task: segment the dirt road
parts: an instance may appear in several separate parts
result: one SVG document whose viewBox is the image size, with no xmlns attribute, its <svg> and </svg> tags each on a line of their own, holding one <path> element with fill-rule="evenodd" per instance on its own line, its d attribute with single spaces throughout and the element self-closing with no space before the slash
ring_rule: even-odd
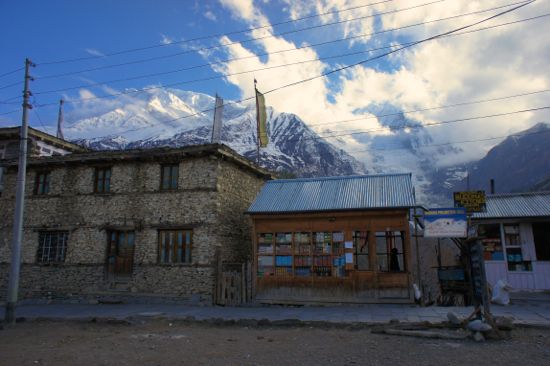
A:
<svg viewBox="0 0 550 366">
<path fill-rule="evenodd" d="M 353 330 L 349 329 L 298 327 L 267 327 L 217 326 L 196 324 L 174 323 L 159 320 L 133 325 L 66 322 L 37 322 L 19 323 L 16 327 L 0 330 L 0 365 L 168 365 L 405 365 L 492 365 L 505 366 L 550 365 L 550 330 L 528 329 L 515 329 L 508 340 L 477 343 L 471 340 L 455 341 L 374 334 L 368 329 Z"/>
</svg>

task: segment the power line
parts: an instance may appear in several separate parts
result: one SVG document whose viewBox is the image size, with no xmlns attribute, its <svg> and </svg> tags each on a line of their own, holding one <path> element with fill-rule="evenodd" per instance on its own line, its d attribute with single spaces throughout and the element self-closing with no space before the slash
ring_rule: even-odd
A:
<svg viewBox="0 0 550 366">
<path fill-rule="evenodd" d="M 266 25 L 239 30 L 224 33 L 220 33 L 206 36 L 202 36 L 190 39 L 178 41 L 173 41 L 164 43 L 141 47 L 123 50 L 96 56 L 89 56 L 77 58 L 54 61 L 44 62 L 40 63 L 40 65 L 47 65 L 65 63 L 87 60 L 108 57 L 128 53 L 163 47 L 207 39 L 251 32 L 255 30 L 270 28 L 280 25 L 292 23 L 304 20 L 323 16 L 327 15 L 340 13 L 361 8 L 377 5 L 395 1 L 393 0 L 384 0 L 379 2 L 356 6 L 335 11 L 315 14 L 298 18 Z"/>
<path fill-rule="evenodd" d="M 197 48 L 192 50 L 188 50 L 167 55 L 153 57 L 141 59 L 115 64 L 100 66 L 76 71 L 43 76 L 36 79 L 44 79 L 55 78 L 74 75 L 83 73 L 117 67 L 130 65 L 164 59 L 191 53 L 210 50 L 238 44 L 241 44 L 250 42 L 289 34 L 331 25 L 372 17 L 409 10 L 438 3 L 447 0 L 437 0 L 435 1 L 407 8 L 399 9 L 373 15 L 370 15 L 357 18 L 314 26 L 267 36 L 251 38 L 241 41 L 236 41 L 208 47 Z M 526 0 L 486 10 L 484 11 L 488 11 L 524 3 L 531 0 Z M 359 38 L 359 36 L 354 36 L 343 39 L 348 39 Z M 388 32 L 386 31 L 382 31 L 373 33 L 372 34 Z M 480 11 L 469 13 L 471 14 L 480 13 Z M 427 24 L 427 21 L 419 24 L 417 25 Z M 309 48 L 313 46 L 304 46 L 303 48 Z M 360 36 L 364 37 L 365 35 Z"/>
<path fill-rule="evenodd" d="M 448 124 L 457 122 L 488 118 L 528 112 L 546 109 L 550 107 L 541 107 L 529 109 L 482 116 L 464 118 L 431 123 L 423 125 L 412 125 L 395 126 L 390 129 L 388 127 L 366 130 L 367 131 L 354 130 L 340 131 L 346 133 L 335 135 L 319 136 L 308 138 L 304 140 L 312 140 L 346 136 L 374 132 L 385 131 L 389 129 L 397 130 L 411 128 L 409 129 Z M 542 93 L 550 91 L 550 89 L 536 91 L 488 99 L 484 99 L 472 101 L 451 104 L 447 105 L 400 112 L 387 114 L 379 114 L 361 118 L 328 122 L 316 124 L 307 124 L 308 127 L 319 125 L 333 124 L 345 122 L 350 122 L 377 118 L 382 118 L 397 115 L 421 112 L 430 110 L 450 108 L 461 106 L 477 104 L 502 100 Z M 150 126 L 127 130 L 121 133 L 94 137 L 96 139 L 107 138 L 113 136 L 118 136 L 152 127 Z M 238 146 L 250 146 L 248 145 L 235 145 Z M 283 137 L 287 135 L 282 134 Z"/>
<path fill-rule="evenodd" d="M 46 132 L 51 134 L 52 133 L 48 132 L 49 130 L 44 124 L 41 118 L 36 109 L 33 108 L 33 111 L 38 119 L 40 123 L 40 124 L 44 130 Z"/>
<path fill-rule="evenodd" d="M 550 109 L 549 105 L 544 107 L 540 107 L 522 110 L 500 113 L 496 114 L 468 117 L 424 124 L 412 125 L 405 125 L 388 127 L 384 127 L 365 130 L 356 130 L 340 131 L 346 133 L 341 133 L 337 132 L 336 134 L 322 136 L 318 135 L 303 138 L 302 141 L 313 140 L 319 140 L 364 134 L 370 134 L 374 132 L 392 131 L 399 130 L 416 129 L 464 122 L 475 120 L 491 118 L 523 113 L 538 111 L 546 109 Z M 240 144 L 238 145 L 231 145 L 234 146 L 251 146 L 248 144 Z M 278 137 L 285 137 L 290 134 L 282 134 Z"/>
<path fill-rule="evenodd" d="M 18 110 L 14 110 L 7 112 L 0 113 L 0 115 L 6 115 L 11 114 L 16 112 L 20 112 L 20 109 L 16 109 Z"/>
<path fill-rule="evenodd" d="M 463 118 L 443 121 L 424 124 L 425 125 L 410 125 L 396 126 L 391 128 L 389 127 L 365 130 L 347 130 L 352 132 L 340 133 L 329 135 L 323 136 L 319 136 L 304 138 L 304 140 L 309 140 L 324 139 L 355 135 L 362 134 L 368 134 L 368 133 L 384 131 L 388 130 L 413 129 L 417 128 L 435 126 L 462 122 L 489 118 L 506 116 L 516 114 L 538 111 L 548 109 L 550 109 L 550 106 L 546 106 L 544 107 L 540 107 L 528 109 L 509 112 L 487 115 Z"/>
<path fill-rule="evenodd" d="M 455 145 L 464 143 L 468 143 L 488 141 L 492 140 L 501 139 L 509 137 L 520 137 L 539 134 L 545 133 L 549 133 L 550 130 L 545 130 L 543 131 L 539 131 L 528 133 L 521 133 L 502 136 L 479 139 L 450 142 L 443 143 L 433 144 L 418 145 L 416 148 L 434 147 L 450 145 Z M 349 153 L 363 152 L 376 151 L 381 151 L 402 150 L 408 150 L 408 148 L 381 148 L 377 149 L 375 148 L 365 150 L 356 150 L 346 151 Z"/>
<path fill-rule="evenodd" d="M 272 89 L 263 93 L 264 95 L 269 93 L 300 84 L 323 77 L 355 67 L 363 64 L 389 55 L 416 45 L 440 38 L 450 34 L 458 32 L 464 29 L 467 29 L 479 24 L 483 23 L 496 18 L 530 4 L 536 0 L 532 0 L 510 9 L 501 12 L 480 21 L 464 26 L 430 37 L 424 39 L 388 52 L 384 54 L 352 64 L 334 69 L 316 76 L 308 78 L 288 84 L 278 87 Z"/>
<path fill-rule="evenodd" d="M 0 77 L 2 77 L 13 74 L 14 73 L 18 72 L 24 69 L 26 67 L 20 67 L 20 68 L 13 70 L 12 71 L 1 74 L 0 73 Z"/>
<path fill-rule="evenodd" d="M 180 82 L 172 83 L 159 86 L 155 86 L 138 89 L 134 89 L 122 92 L 103 95 L 85 98 L 80 98 L 76 100 L 67 100 L 67 103 L 78 103 L 84 101 L 106 98 L 130 94 L 134 94 L 151 90 L 162 89 L 170 87 L 194 82 L 212 80 L 218 78 L 241 74 L 288 66 L 332 58 L 345 57 L 383 49 L 393 48 L 403 46 L 413 46 L 419 40 L 399 45 L 381 47 L 345 54 L 313 59 L 309 60 L 257 69 L 231 74 L 225 74 L 217 76 Z M 495 25 L 453 34 L 448 34 L 439 38 L 442 38 L 458 36 L 477 32 L 523 22 L 538 19 L 545 17 L 550 16 L 550 13 L 533 17 Z M 42 94 L 63 91 L 72 89 L 74 88 L 68 88 L 34 93 L 37 94 Z M 48 103 L 37 106 L 40 107 L 45 107 L 55 105 L 58 103 Z M 217 63 L 211 63 L 188 68 L 188 69 L 216 64 Z M 88 85 L 86 85 L 87 87 L 106 84 L 107 82 Z M 125 81 L 132 78 L 120 79 L 116 81 Z M 258 57 L 263 55 L 257 55 L 248 57 Z M 470 13 L 464 15 L 470 15 Z"/>
<path fill-rule="evenodd" d="M 21 96 L 17 95 L 18 96 L 14 96 L 10 98 L 4 100 L 0 103 L 8 104 L 12 104 L 7 102 L 11 102 L 9 101 L 19 98 L 21 98 Z M 19 103 L 18 101 L 17 103 Z"/>
<path fill-rule="evenodd" d="M 449 35 L 485 22 L 521 8 L 533 2 L 533 1 L 526 3 L 517 6 L 511 9 L 506 10 L 474 23 L 464 26 L 415 42 L 410 45 L 404 46 L 381 55 L 361 61 L 357 63 L 337 68 L 321 74 L 320 75 L 298 81 L 275 88 L 263 93 L 264 95 L 287 87 L 293 86 L 319 78 L 324 76 L 360 65 L 373 60 L 379 59 L 388 55 L 413 46 Z M 213 107 L 205 110 L 184 116 L 165 121 L 160 122 L 164 124 L 192 117 L 213 110 Z M 224 103 L 224 105 L 235 104 L 254 99 L 255 95 L 251 97 L 232 102 Z"/>
<path fill-rule="evenodd" d="M 40 91 L 35 92 L 35 95 L 56 93 L 76 89 L 94 87 L 109 84 L 163 75 L 175 73 L 203 67 L 216 65 L 234 61 L 238 59 L 251 58 L 255 58 L 275 53 L 276 52 L 268 53 L 221 61 L 192 66 L 184 68 L 149 74 L 139 75 L 137 76 L 81 85 L 65 88 Z M 244 71 L 232 74 L 219 74 L 214 77 L 210 77 L 188 80 L 154 87 L 155 89 L 209 80 L 242 74 L 278 68 L 312 62 L 320 61 L 357 55 L 374 51 L 398 47 L 399 45 L 391 45 L 389 46 L 379 47 L 353 52 L 323 57 L 317 57 L 312 59 L 290 63 Z M 476 30 L 472 30 L 465 32 L 449 35 L 448 37 L 466 34 L 488 29 L 492 27 L 487 27 Z M 542 17 L 549 16 L 550 13 L 523 20 L 521 21 L 531 20 Z M 416 41 L 411 41 L 400 45 L 409 45 Z M 513 22 L 505 23 L 507 25 L 519 22 L 518 20 Z M 470 13 L 460 16 L 471 15 Z M 312 47 L 316 45 L 311 45 L 307 47 Z M 491 26 L 497 27 L 502 25 Z M 446 17 L 441 20 L 446 20 Z M 298 49 L 292 49 L 291 51 Z"/>
<path fill-rule="evenodd" d="M 16 82 L 6 85 L 0 87 L 0 91 L 1 90 L 21 84 L 21 82 Z"/>
<path fill-rule="evenodd" d="M 363 120 L 372 119 L 376 118 L 376 119 L 393 116 L 404 114 L 408 114 L 428 111 L 433 110 L 449 108 L 490 102 L 515 98 L 518 97 L 531 95 L 548 92 L 550 91 L 550 89 L 536 91 L 508 96 L 474 101 L 457 103 L 453 104 L 419 109 L 415 110 L 403 111 L 392 113 L 378 115 L 374 115 L 366 117 L 351 119 L 328 122 L 313 124 L 308 124 L 308 126 L 315 126 L 324 125 L 339 124 L 358 121 Z"/>
<path fill-rule="evenodd" d="M 465 26 L 464 26 L 433 36 L 424 39 L 377 56 L 372 58 L 366 59 L 356 63 L 334 69 L 316 76 L 287 84 L 270 90 L 263 93 L 264 95 L 276 91 L 303 83 L 319 78 L 341 71 L 360 65 L 373 60 L 379 59 L 388 55 L 419 44 L 446 36 L 491 20 L 516 10 L 533 2 L 533 0 L 510 9 L 501 12 L 484 19 Z M 184 116 L 160 122 L 164 124 L 192 117 L 213 110 L 213 108 L 208 109 Z M 255 95 L 251 97 L 245 98 L 240 100 L 226 103 L 223 105 L 235 104 L 254 99 Z M 136 129 L 128 132 L 132 132 L 138 129 Z"/>
</svg>

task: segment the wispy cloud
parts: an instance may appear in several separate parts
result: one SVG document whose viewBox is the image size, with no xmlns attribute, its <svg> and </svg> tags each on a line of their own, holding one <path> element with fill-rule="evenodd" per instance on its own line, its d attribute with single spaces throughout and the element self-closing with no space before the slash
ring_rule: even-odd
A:
<svg viewBox="0 0 550 366">
<path fill-rule="evenodd" d="M 212 11 L 209 10 L 207 11 L 203 14 L 205 18 L 206 18 L 212 21 L 217 21 L 217 17 L 216 16 Z"/>
<path fill-rule="evenodd" d="M 106 55 L 100 51 L 96 49 L 90 48 L 86 48 L 85 51 L 86 52 L 91 55 L 94 56 L 100 57 L 104 57 Z"/>
<path fill-rule="evenodd" d="M 173 39 L 164 34 L 161 34 L 161 44 L 165 44 L 164 45 L 173 43 L 174 41 Z"/>
</svg>

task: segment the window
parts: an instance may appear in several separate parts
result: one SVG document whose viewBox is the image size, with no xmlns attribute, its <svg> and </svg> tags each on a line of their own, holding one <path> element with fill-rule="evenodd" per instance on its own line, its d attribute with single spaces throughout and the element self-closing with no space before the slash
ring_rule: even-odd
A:
<svg viewBox="0 0 550 366">
<path fill-rule="evenodd" d="M 50 179 L 50 172 L 38 172 L 36 175 L 35 187 L 34 192 L 37 195 L 44 195 L 48 193 L 49 193 Z"/>
<path fill-rule="evenodd" d="M 379 271 L 397 272 L 404 271 L 406 270 L 404 264 L 404 232 L 396 231 L 387 231 L 383 232 L 376 232 L 376 247 Z"/>
<path fill-rule="evenodd" d="M 39 243 L 37 255 L 37 261 L 40 263 L 55 263 L 64 262 L 67 248 L 68 232 L 66 231 L 43 231 L 39 233 Z"/>
<path fill-rule="evenodd" d="M 192 235 L 192 230 L 159 230 L 159 238 L 158 261 L 160 263 L 191 263 Z"/>
<path fill-rule="evenodd" d="M 112 168 L 96 168 L 94 176 L 94 193 L 105 193 L 110 192 L 111 169 Z"/>
<path fill-rule="evenodd" d="M 344 232 L 278 232 L 276 233 L 260 233 L 257 238 L 258 268 L 258 277 L 274 276 L 281 277 L 305 277 L 316 276 L 327 277 L 331 276 L 338 277 L 345 276 Z"/>
<path fill-rule="evenodd" d="M 550 261 L 550 223 L 546 222 L 545 223 L 541 222 L 541 223 L 532 223 L 534 241 L 536 253 L 536 257 L 538 261 Z"/>
<path fill-rule="evenodd" d="M 521 245 L 520 234 L 520 229 L 518 224 L 514 224 L 512 225 L 503 225 L 504 241 L 506 252 L 506 257 L 509 271 L 532 271 L 531 261 L 524 261 Z"/>
<path fill-rule="evenodd" d="M 355 249 L 355 269 L 360 270 L 369 270 L 369 242 L 368 238 L 369 232 L 367 231 L 354 231 L 353 234 L 353 245 Z"/>
<path fill-rule="evenodd" d="M 178 176 L 179 164 L 170 164 L 168 165 L 161 165 L 161 190 L 176 190 L 178 187 Z"/>
<path fill-rule="evenodd" d="M 478 234 L 483 237 L 482 242 L 484 246 L 484 260 L 504 261 L 504 255 L 502 243 L 501 241 L 500 224 L 486 224 L 482 225 L 479 225 Z"/>
</svg>

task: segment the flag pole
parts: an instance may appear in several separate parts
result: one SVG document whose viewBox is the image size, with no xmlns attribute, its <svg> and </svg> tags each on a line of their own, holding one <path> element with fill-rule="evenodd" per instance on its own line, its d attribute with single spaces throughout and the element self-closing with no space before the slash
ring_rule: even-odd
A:
<svg viewBox="0 0 550 366">
<path fill-rule="evenodd" d="M 259 109 L 259 105 L 257 92 L 256 83 L 257 85 L 257 81 L 254 77 L 255 101 L 256 99 L 256 109 L 257 129 L 257 151 L 256 162 L 259 167 L 260 164 L 260 132 Z"/>
</svg>

